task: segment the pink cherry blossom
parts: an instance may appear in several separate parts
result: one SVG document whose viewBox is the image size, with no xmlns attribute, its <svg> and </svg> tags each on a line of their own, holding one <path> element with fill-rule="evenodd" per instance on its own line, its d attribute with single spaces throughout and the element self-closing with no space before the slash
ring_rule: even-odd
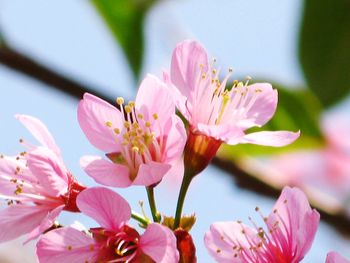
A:
<svg viewBox="0 0 350 263">
<path fill-rule="evenodd" d="M 220 222 L 212 224 L 209 231 L 205 234 L 205 244 L 210 254 L 214 257 L 217 262 L 270 263 L 292 263 L 301 261 L 310 248 L 316 233 L 320 217 L 318 212 L 311 209 L 305 194 L 297 188 L 285 187 L 270 214 L 266 219 L 261 213 L 258 207 L 256 209 L 261 215 L 266 225 L 266 228 L 259 227 L 253 222 L 255 228 L 251 228 L 239 221 L 231 222 Z"/>
<path fill-rule="evenodd" d="M 78 119 L 81 127 L 89 141 L 96 147 L 105 152 L 109 160 L 94 156 L 88 156 L 83 158 L 81 163 L 87 173 L 99 183 L 110 186 L 119 187 L 127 187 L 131 185 L 143 185 L 148 186 L 153 185 L 161 181 L 163 177 L 177 160 L 181 157 L 186 139 L 186 133 L 182 121 L 175 114 L 175 107 L 171 93 L 160 80 L 149 74 L 141 83 L 135 102 L 130 102 L 124 106 L 122 97 L 117 99 L 120 110 L 106 102 L 90 94 L 85 94 L 78 107 Z"/>
<path fill-rule="evenodd" d="M 173 52 L 171 64 L 170 78 L 165 73 L 165 78 L 173 90 L 177 98 L 177 105 L 182 114 L 189 122 L 191 131 L 196 134 L 203 134 L 223 142 L 233 145 L 240 143 L 249 143 L 272 146 L 283 146 L 289 144 L 299 137 L 299 132 L 295 133 L 285 131 L 269 132 L 260 132 L 245 134 L 245 130 L 255 126 L 260 127 L 270 120 L 274 114 L 277 106 L 277 91 L 272 88 L 270 84 L 266 83 L 257 83 L 252 85 L 248 85 L 248 81 L 245 83 L 235 81 L 230 90 L 227 89 L 228 81 L 231 75 L 231 70 L 221 83 L 219 79 L 219 71 L 215 69 L 209 64 L 207 52 L 198 42 L 186 40 L 178 44 Z"/>
<path fill-rule="evenodd" d="M 129 204 L 121 196 L 109 189 L 101 187 L 96 187 L 87 189 L 80 193 L 77 199 L 77 204 L 80 210 L 86 215 L 92 218 L 102 226 L 90 229 L 89 233 L 82 232 L 71 227 L 60 228 L 49 232 L 42 237 L 37 245 L 37 255 L 40 263 L 56 263 L 69 262 L 73 263 L 90 262 L 155 262 L 174 263 L 178 262 L 179 257 L 176 245 L 176 239 L 171 230 L 159 224 L 155 223 L 149 224 L 145 232 L 141 235 L 134 229 L 126 224 L 131 216 L 131 210 Z"/>
<path fill-rule="evenodd" d="M 339 254 L 336 252 L 330 252 L 327 254 L 326 263 L 350 263 L 350 261 L 344 258 Z"/>
<path fill-rule="evenodd" d="M 321 130 L 324 140 L 323 145 L 313 149 L 304 149 L 286 153 L 266 158 L 257 159 L 247 158 L 245 167 L 264 180 L 273 183 L 277 187 L 282 187 L 290 184 L 299 186 L 307 193 L 309 197 L 326 207 L 327 210 L 336 212 L 337 209 L 343 209 L 346 204 L 349 197 L 350 189 L 350 136 L 350 119 L 342 113 L 328 113 L 323 116 L 321 122 Z M 350 207 L 347 208 L 350 212 Z"/>
<path fill-rule="evenodd" d="M 177 107 L 189 124 L 188 140 L 185 149 L 184 160 L 185 166 L 191 174 L 198 174 L 205 168 L 212 159 L 223 142 L 232 145 L 246 143 L 278 147 L 290 144 L 299 137 L 300 132 L 276 131 L 272 132 L 264 131 L 245 134 L 246 130 L 254 126 L 261 127 L 272 118 L 276 110 L 278 98 L 276 90 L 268 83 L 260 83 L 249 85 L 249 78 L 245 83 L 234 81 L 231 88 L 227 90 L 228 82 L 232 74 L 232 69 L 222 81 L 219 80 L 220 71 L 215 69 L 209 62 L 206 50 L 196 41 L 185 40 L 177 45 L 172 55 L 170 76 L 164 72 L 164 79 L 175 97 Z"/>
<path fill-rule="evenodd" d="M 1 156 L 0 161 L 0 196 L 8 201 L 9 207 L 0 211 L 0 242 L 2 242 L 14 239 L 29 232 L 28 241 L 34 239 L 53 225 L 54 221 L 58 216 L 62 210 L 76 212 L 80 212 L 76 206 L 75 200 L 78 193 L 85 188 L 77 182 L 64 165 L 60 152 L 52 136 L 44 124 L 37 119 L 30 116 L 22 115 L 16 115 L 17 119 L 24 125 L 41 144 L 43 146 L 32 146 L 22 140 L 21 141 L 29 150 L 21 153 L 17 156 Z"/>
</svg>

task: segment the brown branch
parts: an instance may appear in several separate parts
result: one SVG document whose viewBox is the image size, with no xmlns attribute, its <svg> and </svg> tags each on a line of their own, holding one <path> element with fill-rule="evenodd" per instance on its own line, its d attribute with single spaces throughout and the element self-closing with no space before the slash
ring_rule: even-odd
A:
<svg viewBox="0 0 350 263">
<path fill-rule="evenodd" d="M 266 183 L 263 182 L 250 175 L 238 167 L 231 161 L 221 159 L 217 157 L 213 159 L 212 164 L 223 170 L 229 174 L 234 179 L 236 184 L 240 187 L 260 194 L 266 196 L 276 198 L 280 195 L 280 190 L 274 188 Z M 320 214 L 321 215 L 321 219 L 331 225 L 343 235 L 349 237 L 350 237 L 350 218 L 347 217 L 345 213 L 332 214 L 318 207 L 315 207 Z"/>
<path fill-rule="evenodd" d="M 31 58 L 13 49 L 2 43 L 0 43 L 0 63 L 7 67 L 26 75 L 47 85 L 74 98 L 82 98 L 83 94 L 86 92 L 92 93 L 96 95 L 109 102 L 113 103 L 111 99 L 104 94 L 98 92 L 98 88 L 94 88 L 71 79 L 46 66 L 45 66 Z"/>
<path fill-rule="evenodd" d="M 73 97 L 73 98 L 80 99 L 85 92 L 92 93 L 109 102 L 114 103 L 107 95 L 99 92 L 97 87 L 95 88 L 82 84 L 63 75 L 25 55 L 7 46 L 0 42 L 0 63 L 12 69 L 48 85 L 48 86 Z M 231 162 L 223 160 L 215 157 L 212 164 L 227 172 L 234 178 L 237 185 L 245 189 L 267 196 L 278 198 L 280 191 L 261 181 L 246 173 L 240 169 Z M 350 236 L 350 219 L 344 214 L 333 215 L 321 209 L 317 208 L 321 215 L 321 219 L 331 225 L 345 235 Z"/>
</svg>

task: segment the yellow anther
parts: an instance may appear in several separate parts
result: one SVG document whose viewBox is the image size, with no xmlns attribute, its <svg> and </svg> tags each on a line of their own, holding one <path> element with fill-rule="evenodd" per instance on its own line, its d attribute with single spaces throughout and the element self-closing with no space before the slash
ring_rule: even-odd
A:
<svg viewBox="0 0 350 263">
<path fill-rule="evenodd" d="M 205 66 L 202 64 L 203 63 L 199 64 L 200 69 L 201 69 Z"/>
<path fill-rule="evenodd" d="M 139 128 L 139 124 L 136 122 L 135 121 L 132 125 L 134 129 L 138 129 Z"/>
<path fill-rule="evenodd" d="M 129 134 L 128 133 L 124 133 L 123 136 L 124 139 L 129 140 Z"/>
<path fill-rule="evenodd" d="M 152 124 L 148 121 L 147 122 L 146 120 L 145 125 L 148 129 L 151 125 Z"/>
<path fill-rule="evenodd" d="M 130 124 L 131 126 L 130 122 L 126 122 L 128 121 L 124 122 L 124 127 L 126 128 L 130 128 Z"/>
<path fill-rule="evenodd" d="M 131 113 L 132 111 L 132 107 L 131 107 L 128 105 L 127 104 L 124 108 L 126 113 Z"/>
<path fill-rule="evenodd" d="M 157 115 L 159 114 L 155 113 L 153 115 L 154 120 L 157 120 L 159 116 Z"/>
<path fill-rule="evenodd" d="M 137 136 L 137 132 L 134 130 L 133 130 L 129 132 L 129 135 L 133 137 Z"/>
<path fill-rule="evenodd" d="M 132 152 L 133 151 L 137 153 L 139 152 L 139 147 L 135 146 L 133 146 L 132 148 Z"/>
<path fill-rule="evenodd" d="M 110 121 L 108 121 L 105 123 L 107 127 L 111 128 L 112 126 L 112 122 Z"/>
<path fill-rule="evenodd" d="M 135 107 L 135 102 L 134 101 L 130 101 L 128 104 L 131 108 Z"/>
<path fill-rule="evenodd" d="M 259 88 L 255 89 L 255 92 L 258 93 L 262 92 L 262 89 L 257 89 Z"/>
<path fill-rule="evenodd" d="M 213 73 L 215 75 L 217 72 L 216 68 L 215 70 L 214 68 L 212 71 L 212 75 Z"/>
<path fill-rule="evenodd" d="M 237 85 L 237 87 L 243 87 L 244 86 L 243 82 L 238 82 Z"/>
<path fill-rule="evenodd" d="M 206 74 L 203 73 L 202 75 L 202 79 L 205 79 L 206 78 Z"/>
<path fill-rule="evenodd" d="M 123 105 L 124 103 L 124 98 L 120 97 L 119 96 L 116 100 L 116 101 L 118 105 Z"/>
<path fill-rule="evenodd" d="M 139 119 L 143 119 L 143 115 L 140 113 L 138 114 L 137 115 L 138 120 Z"/>
<path fill-rule="evenodd" d="M 120 129 L 116 128 L 114 130 L 115 135 L 116 134 L 120 134 Z"/>
</svg>

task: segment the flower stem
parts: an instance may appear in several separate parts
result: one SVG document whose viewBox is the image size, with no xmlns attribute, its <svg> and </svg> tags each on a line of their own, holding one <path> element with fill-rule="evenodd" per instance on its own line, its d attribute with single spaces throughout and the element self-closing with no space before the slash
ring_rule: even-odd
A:
<svg viewBox="0 0 350 263">
<path fill-rule="evenodd" d="M 161 219 L 160 216 L 159 212 L 157 211 L 156 204 L 154 196 L 154 187 L 146 187 L 147 194 L 150 207 L 151 213 L 152 213 L 152 217 L 154 222 L 160 222 Z"/>
<path fill-rule="evenodd" d="M 180 226 L 180 222 L 183 208 L 185 197 L 190 184 L 194 176 L 190 172 L 186 172 L 186 169 L 185 171 L 178 198 L 176 211 L 174 225 L 174 229 L 176 229 Z"/>
<path fill-rule="evenodd" d="M 138 213 L 134 211 L 131 212 L 131 217 L 135 220 L 139 222 L 141 224 L 146 227 L 150 222 L 150 220 L 145 218 L 145 217 Z"/>
</svg>

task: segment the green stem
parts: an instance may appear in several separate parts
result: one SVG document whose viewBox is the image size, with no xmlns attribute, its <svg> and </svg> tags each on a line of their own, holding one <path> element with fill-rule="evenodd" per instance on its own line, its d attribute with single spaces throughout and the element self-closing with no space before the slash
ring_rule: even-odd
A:
<svg viewBox="0 0 350 263">
<path fill-rule="evenodd" d="M 134 211 L 132 211 L 131 216 L 133 219 L 137 221 L 144 226 L 147 226 L 150 222 L 150 220 L 145 218 L 145 217 L 138 213 Z"/>
<path fill-rule="evenodd" d="M 176 212 L 175 217 L 174 225 L 174 229 L 176 229 L 180 226 L 180 222 L 183 208 L 185 197 L 190 184 L 194 176 L 190 173 L 185 171 L 185 172 L 180 190 L 178 199 L 177 204 Z"/>
<path fill-rule="evenodd" d="M 147 194 L 150 208 L 152 215 L 153 221 L 156 222 L 160 222 L 160 216 L 157 210 L 156 205 L 155 199 L 154 196 L 154 188 L 152 187 L 146 187 Z"/>
</svg>

